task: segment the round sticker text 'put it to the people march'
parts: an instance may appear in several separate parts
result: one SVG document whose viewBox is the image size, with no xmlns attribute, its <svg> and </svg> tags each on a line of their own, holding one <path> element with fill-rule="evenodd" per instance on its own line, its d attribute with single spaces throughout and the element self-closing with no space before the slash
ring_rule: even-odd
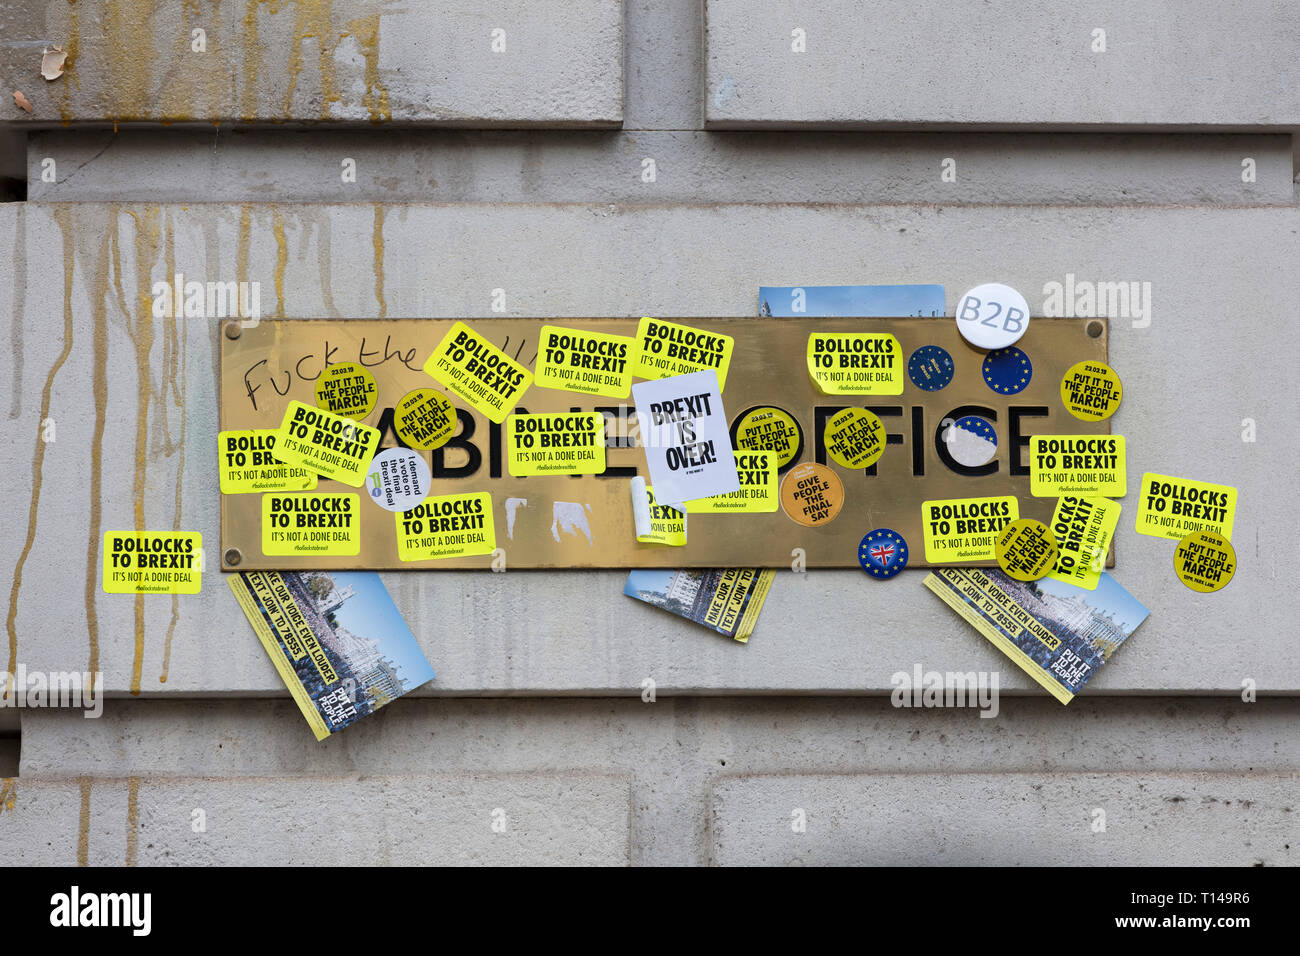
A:
<svg viewBox="0 0 1300 956">
<path fill-rule="evenodd" d="M 882 423 L 874 413 L 862 409 L 850 408 L 842 411 L 829 420 L 824 431 L 826 453 L 838 464 L 849 469 L 864 469 L 876 463 L 883 454 L 886 441 Z"/>
</svg>

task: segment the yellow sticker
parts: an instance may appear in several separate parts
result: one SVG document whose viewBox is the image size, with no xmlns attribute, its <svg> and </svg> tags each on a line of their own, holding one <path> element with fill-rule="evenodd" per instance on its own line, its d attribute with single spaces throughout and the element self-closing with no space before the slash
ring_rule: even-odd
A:
<svg viewBox="0 0 1300 956">
<path fill-rule="evenodd" d="M 283 651 L 277 645 L 277 650 L 293 661 L 302 661 L 310 655 L 316 663 L 318 644 L 308 621 L 280 572 L 256 572 L 226 575 L 237 598 L 260 636 L 264 631 L 276 645 L 282 639 L 284 643 Z M 323 654 L 319 656 L 328 665 L 328 656 Z M 267 618 L 274 631 L 267 627 Z"/>
<path fill-rule="evenodd" d="M 317 407 L 356 420 L 363 419 L 370 414 L 376 404 L 377 390 L 375 378 L 365 367 L 353 362 L 346 362 L 327 366 L 317 380 L 315 390 Z"/>
<path fill-rule="evenodd" d="M 783 468 L 796 457 L 801 448 L 801 433 L 793 417 L 782 409 L 769 405 L 752 409 L 743 415 L 737 425 L 735 435 L 735 448 L 756 451 L 772 451 L 776 453 L 778 469 Z"/>
<path fill-rule="evenodd" d="M 658 379 L 710 369 L 716 370 L 720 391 L 725 388 L 726 376 L 734 346 L 733 337 L 648 317 L 642 317 L 638 326 L 637 341 L 639 348 L 634 374 L 645 379 Z"/>
<path fill-rule="evenodd" d="M 742 643 L 747 643 L 776 573 L 774 569 L 724 569 L 717 573 L 717 583 L 706 588 L 710 596 L 709 604 L 698 623 L 728 635 L 734 629 L 733 639 Z"/>
<path fill-rule="evenodd" d="M 895 337 L 888 333 L 811 333 L 808 338 L 806 359 L 809 375 L 820 390 L 827 394 L 855 394 L 900 395 L 904 388 L 905 371 L 901 355 L 901 346 Z"/>
<path fill-rule="evenodd" d="M 1119 503 L 1104 498 L 1064 496 L 1059 499 L 1050 524 L 1060 551 L 1054 567 L 1047 577 L 1090 590 L 1096 590 L 1122 507 Z"/>
<path fill-rule="evenodd" d="M 654 496 L 652 487 L 647 485 L 646 489 L 651 521 L 651 530 L 649 534 L 637 536 L 637 542 L 675 546 L 683 546 L 687 544 L 687 520 L 686 513 L 672 507 L 658 503 Z"/>
<path fill-rule="evenodd" d="M 379 430 L 347 418 L 291 400 L 275 439 L 273 453 L 276 458 L 288 464 L 309 469 L 353 487 L 362 487 L 367 470 L 377 450 L 381 436 Z"/>
<path fill-rule="evenodd" d="M 1016 580 L 1026 582 L 1034 581 L 1042 577 L 1052 569 L 1059 554 L 1058 546 L 1053 531 L 1041 522 L 1033 519 L 1018 519 L 1005 527 L 996 537 L 995 546 L 996 559 L 999 566 L 1008 576 Z"/>
<path fill-rule="evenodd" d="M 202 535 L 197 532 L 161 532 L 107 531 L 103 540 L 102 585 L 104 592 L 112 594 L 146 594 L 151 593 L 196 594 L 200 592 L 203 563 Z"/>
<path fill-rule="evenodd" d="M 1226 538 L 1211 531 L 1196 531 L 1182 539 L 1176 549 L 1174 563 L 1176 574 L 1183 583 L 1192 590 L 1203 593 L 1214 592 L 1226 586 L 1234 575 L 1237 561 L 1234 548 Z"/>
<path fill-rule="evenodd" d="M 1019 519 L 1018 500 L 1015 496 L 999 496 L 933 500 L 922 503 L 922 522 L 926 562 L 932 564 L 946 564 L 955 562 L 996 560 L 996 537 L 1007 525 Z"/>
<path fill-rule="evenodd" d="M 1117 374 L 1107 364 L 1083 360 L 1066 371 L 1061 383 L 1061 398 L 1066 409 L 1077 418 L 1086 421 L 1100 421 L 1112 415 L 1118 407 L 1122 398 L 1122 385 Z"/>
<path fill-rule="evenodd" d="M 825 448 L 831 459 L 842 466 L 852 469 L 865 469 L 879 460 L 885 448 L 886 438 L 881 421 L 874 413 L 862 409 L 850 408 L 840 412 L 828 421 L 824 431 Z"/>
<path fill-rule="evenodd" d="M 501 423 L 531 385 L 533 377 L 516 359 L 511 358 L 458 320 L 423 365 L 423 370 L 496 424 Z"/>
<path fill-rule="evenodd" d="M 218 459 L 221 494 L 233 494 L 314 489 L 317 484 L 317 474 L 309 469 L 285 464 L 273 456 L 276 429 L 222 430 L 218 437 Z"/>
<path fill-rule="evenodd" d="M 512 476 L 601 474 L 606 468 L 605 423 L 603 413 L 588 413 L 518 414 L 508 416 L 505 429 L 508 472 Z"/>
<path fill-rule="evenodd" d="M 395 515 L 398 553 L 401 561 L 415 561 L 490 554 L 496 549 L 491 493 L 481 492 L 428 497 L 415 508 Z"/>
<path fill-rule="evenodd" d="M 739 451 L 733 453 L 740 487 L 737 491 L 715 496 L 685 501 L 687 512 L 693 514 L 754 513 L 774 512 L 779 510 L 780 502 L 779 496 L 777 456 L 774 452 L 761 452 Z"/>
<path fill-rule="evenodd" d="M 1142 478 L 1135 529 L 1139 534 L 1180 540 L 1195 531 L 1211 530 L 1230 541 L 1237 500 L 1237 488 L 1185 479 L 1147 472 Z"/>
<path fill-rule="evenodd" d="M 1124 437 L 1107 435 L 1036 435 L 1031 437 L 1028 451 L 1030 462 L 1030 492 L 1035 497 L 1081 496 L 1119 498 L 1126 494 L 1126 454 Z"/>
<path fill-rule="evenodd" d="M 265 494 L 262 500 L 262 552 L 269 556 L 312 555 L 341 556 L 355 556 L 360 553 L 361 537 L 359 495 L 354 493 L 309 493 L 305 494 Z"/>
<path fill-rule="evenodd" d="M 458 418 L 455 410 L 449 399 L 440 391 L 430 388 L 420 388 L 406 394 L 394 410 L 394 427 L 398 436 L 411 448 L 426 450 L 439 448 L 451 438 L 457 428 Z"/>
<path fill-rule="evenodd" d="M 630 337 L 547 325 L 541 328 L 535 376 L 538 387 L 628 399 L 638 354 L 638 340 Z"/>
</svg>

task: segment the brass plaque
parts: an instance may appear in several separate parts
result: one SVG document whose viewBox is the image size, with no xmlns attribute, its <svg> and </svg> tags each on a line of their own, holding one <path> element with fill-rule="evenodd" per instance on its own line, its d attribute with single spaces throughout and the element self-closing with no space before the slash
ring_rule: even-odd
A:
<svg viewBox="0 0 1300 956">
<path fill-rule="evenodd" d="M 1110 421 L 1084 422 L 1067 413 L 1058 394 L 1063 374 L 1079 360 L 1107 361 L 1109 327 L 1104 319 L 1035 319 L 1017 345 L 1033 363 L 1030 384 L 1016 394 L 998 394 L 985 383 L 981 372 L 984 353 L 967 345 L 949 318 L 673 318 L 686 325 L 731 335 L 736 345 L 722 398 L 731 427 L 756 406 L 774 406 L 787 412 L 798 425 L 797 450 L 791 463 L 828 460 L 818 434 L 839 410 L 866 407 L 882 419 L 889 440 L 880 462 L 862 473 L 831 464 L 844 484 L 844 504 L 837 517 L 821 526 L 805 527 L 784 514 L 690 514 L 686 547 L 641 544 L 636 541 L 629 488 L 631 476 L 646 473 L 644 450 L 637 446 L 631 402 L 531 386 L 514 412 L 600 411 L 606 418 L 607 469 L 601 475 L 512 478 L 506 469 L 502 428 L 453 397 L 460 424 L 449 445 L 421 453 L 432 468 L 434 494 L 490 492 L 497 545 L 508 568 L 790 567 L 798 548 L 807 567 L 858 567 L 858 543 L 867 531 L 883 526 L 901 533 L 910 545 L 910 567 L 924 567 L 921 504 L 925 500 L 975 496 L 1018 495 L 1021 517 L 1049 522 L 1057 499 L 1030 497 L 1027 443 L 1032 434 L 1109 434 Z M 382 431 L 381 448 L 401 446 L 392 424 L 393 406 L 415 388 L 440 387 L 421 367 L 454 322 L 450 319 L 266 320 L 246 329 L 229 322 L 221 338 L 220 429 L 277 429 L 291 399 L 315 405 L 315 383 L 325 363 L 355 362 L 367 367 L 377 382 L 377 402 L 363 422 Z M 807 336 L 815 332 L 889 332 L 899 340 L 903 362 L 920 346 L 940 345 L 954 360 L 953 380 L 939 391 L 923 391 L 908 379 L 900 396 L 835 396 L 820 393 L 810 379 L 806 361 Z M 328 569 L 487 568 L 494 562 L 491 555 L 403 563 L 398 557 L 394 514 L 362 500 L 360 554 L 353 557 L 269 556 L 262 553 L 261 494 L 223 494 L 221 504 L 222 569 Z M 638 319 L 495 319 L 465 320 L 475 331 L 533 370 L 541 327 L 548 324 L 634 337 Z M 952 460 L 942 439 L 944 420 L 980 415 L 994 424 L 998 454 L 987 466 L 967 469 Z M 315 492 L 361 492 L 338 482 L 320 477 Z"/>
</svg>

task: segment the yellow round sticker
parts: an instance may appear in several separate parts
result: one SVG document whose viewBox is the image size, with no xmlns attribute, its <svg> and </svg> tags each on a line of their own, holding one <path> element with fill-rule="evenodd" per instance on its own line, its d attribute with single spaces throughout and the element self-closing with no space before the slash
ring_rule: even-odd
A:
<svg viewBox="0 0 1300 956">
<path fill-rule="evenodd" d="M 356 420 L 361 420 L 368 416 L 375 406 L 377 388 L 375 379 L 368 370 L 356 363 L 346 362 L 328 366 L 317 379 L 315 392 L 317 407 Z"/>
<path fill-rule="evenodd" d="M 763 406 L 747 411 L 736 425 L 735 446 L 738 450 L 757 451 L 773 451 L 776 456 L 778 469 L 782 469 L 795 458 L 800 449 L 801 439 L 799 427 L 793 418 L 782 409 L 770 406 Z"/>
<path fill-rule="evenodd" d="M 828 466 L 812 462 L 805 462 L 795 466 L 785 475 L 780 487 L 780 501 L 782 509 L 789 518 L 806 527 L 816 527 L 830 522 L 839 514 L 844 502 L 844 489 L 838 475 Z"/>
<path fill-rule="evenodd" d="M 394 410 L 394 427 L 399 437 L 412 448 L 426 450 L 439 448 L 451 438 L 457 427 L 458 416 L 450 400 L 441 392 L 432 388 L 419 388 L 405 395 Z"/>
<path fill-rule="evenodd" d="M 1083 361 L 1072 366 L 1064 375 L 1060 389 L 1062 401 L 1067 410 L 1078 419 L 1089 421 L 1100 421 L 1112 415 L 1118 407 L 1122 398 L 1122 385 L 1118 376 L 1108 365 L 1099 362 Z"/>
<path fill-rule="evenodd" d="M 827 423 L 824 433 L 825 448 L 829 456 L 840 465 L 852 469 L 865 469 L 880 459 L 885 447 L 886 439 L 882 423 L 876 415 L 863 409 L 849 408 L 840 412 Z"/>
<path fill-rule="evenodd" d="M 1234 548 L 1228 540 L 1215 532 L 1203 530 L 1191 534 L 1181 539 L 1175 553 L 1174 563 L 1177 576 L 1189 589 L 1204 593 L 1214 592 L 1226 586 L 1234 575 L 1237 561 Z"/>
<path fill-rule="evenodd" d="M 1039 521 L 1031 519 L 1020 519 L 1009 524 L 999 533 L 995 542 L 995 554 L 999 567 L 1009 576 L 1016 580 L 1027 582 L 1039 579 L 1051 570 L 1059 554 L 1059 548 L 1054 534 L 1048 526 Z"/>
</svg>

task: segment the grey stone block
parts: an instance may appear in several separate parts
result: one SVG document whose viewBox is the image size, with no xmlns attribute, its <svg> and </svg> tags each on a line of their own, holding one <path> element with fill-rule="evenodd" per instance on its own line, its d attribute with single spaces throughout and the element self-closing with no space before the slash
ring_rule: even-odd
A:
<svg viewBox="0 0 1300 956">
<path fill-rule="evenodd" d="M 706 0 L 705 113 L 708 128 L 929 127 L 940 125 L 983 127 L 1187 129 L 1217 127 L 1240 130 L 1292 128 L 1300 123 L 1300 87 L 1295 82 L 1294 53 L 1300 43 L 1300 11 L 1293 5 L 1254 0 L 1231 4 L 1166 0 L 1136 4 L 1105 0 L 1067 6 L 1043 0 L 1027 3 L 950 3 L 939 0 L 881 0 L 866 6 L 854 0 L 838 0 L 812 5 L 744 0 Z M 807 52 L 794 52 L 795 31 L 803 31 Z M 1104 30 L 1105 52 L 1094 52 L 1097 30 Z"/>
<path fill-rule="evenodd" d="M 417 865 L 626 865 L 629 857 L 629 786 L 626 778 L 579 772 L 519 774 L 439 774 L 327 777 L 155 777 L 13 780 L 11 805 L 0 812 L 0 864 L 7 866 L 58 865 L 292 865 L 296 866 Z"/>
<path fill-rule="evenodd" d="M 897 709 L 884 697 L 661 697 L 652 702 L 571 698 L 401 700 L 318 745 L 290 700 L 109 700 L 102 717 L 91 722 L 68 710 L 22 710 L 22 796 L 26 780 L 58 778 L 167 777 L 236 778 L 418 775 L 545 774 L 559 767 L 578 766 L 629 779 L 632 790 L 632 862 L 642 865 L 692 865 L 715 861 L 712 787 L 733 785 L 737 774 L 904 775 L 918 783 L 903 800 L 921 804 L 936 780 L 969 774 L 1082 775 L 1100 769 L 1159 784 L 1172 774 L 1209 770 L 1225 783 L 1218 799 L 1238 801 L 1232 775 L 1293 773 L 1300 765 L 1300 698 L 1262 698 L 1254 704 L 1209 698 L 1081 697 L 1066 709 L 1049 698 L 1003 698 L 996 719 L 983 719 L 972 709 Z M 826 836 L 825 805 L 812 802 L 811 832 Z M 121 831 L 113 815 L 108 845 L 121 853 Z M 1111 848 L 1119 853 L 1129 836 L 1114 834 Z M 52 834 L 78 821 L 71 815 Z M 946 841 L 929 849 L 943 854 Z"/>
<path fill-rule="evenodd" d="M 1 363 L 12 425 L 0 438 L 11 475 L 37 475 L 14 500 L 12 530 L 0 538 L 0 565 L 12 587 L 30 528 L 13 626 L 18 661 L 46 670 L 101 668 L 112 692 L 283 694 L 279 681 L 217 572 L 209 571 L 201 596 L 143 598 L 138 643 L 135 599 L 99 593 L 99 540 L 104 530 L 134 526 L 136 488 L 142 488 L 145 527 L 199 530 L 211 548 L 219 538 L 214 443 L 216 320 L 141 321 L 142 284 L 178 269 L 192 277 L 260 280 L 265 313 L 293 316 L 469 316 L 488 313 L 493 288 L 504 288 L 511 315 L 753 315 L 759 284 L 940 281 L 955 296 L 993 277 L 1022 289 L 1038 312 L 1048 283 L 1066 280 L 1151 282 L 1151 314 L 1112 321 L 1111 359 L 1127 390 L 1113 427 L 1128 438 L 1130 489 L 1119 523 L 1117 579 L 1153 610 L 1150 618 L 1084 693 L 1238 693 L 1248 678 L 1262 694 L 1300 690 L 1300 660 L 1289 651 L 1291 620 L 1279 558 L 1293 551 L 1294 520 L 1274 507 L 1300 493 L 1290 423 L 1300 418 L 1295 366 L 1276 357 L 1295 334 L 1300 215 L 1295 209 L 806 206 L 412 205 L 118 206 L 94 204 L 36 205 L 0 207 L 0 227 L 14 238 L 13 254 L 0 256 L 0 286 L 18 289 Z M 744 648 L 621 595 L 621 572 L 533 574 L 389 572 L 384 579 L 440 675 L 422 694 L 638 694 L 643 678 L 654 677 L 661 693 L 888 693 L 891 674 L 917 664 L 940 671 L 999 670 L 1005 692 L 1042 691 L 921 586 L 921 571 L 884 583 L 864 581 L 858 571 L 779 573 L 753 640 Z M 1234 539 L 1242 569 L 1228 589 L 1208 596 L 1189 592 L 1171 573 L 1173 543 L 1133 533 L 1137 479 L 1147 469 L 1232 485 L 1241 490 Z M 41 421 L 57 421 L 58 442 L 41 442 Z M 1257 442 L 1241 440 L 1246 418 L 1257 423 Z M 138 434 L 142 394 L 148 399 L 147 427 Z M 872 608 L 872 628 L 861 627 L 864 601 Z"/>
<path fill-rule="evenodd" d="M 530 3 L 523 0 L 488 0 L 482 3 L 427 2 L 396 7 L 378 0 L 343 5 L 298 3 L 243 5 L 227 0 L 198 7 L 173 0 L 149 7 L 141 18 L 106 0 L 69 5 L 8 0 L 0 10 L 8 40 L 0 49 L 0 82 L 5 90 L 22 89 L 35 108 L 30 115 L 5 106 L 6 122 L 46 125 L 61 123 L 385 123 L 466 126 L 618 126 L 622 118 L 622 8 L 618 0 Z M 66 75 L 49 83 L 39 75 L 40 52 L 45 44 L 59 44 L 70 53 Z M 194 30 L 205 30 L 205 51 L 196 53 Z"/>
<path fill-rule="evenodd" d="M 29 199 L 44 201 L 236 202 L 262 200 L 286 202 L 357 201 L 392 203 L 415 201 L 684 203 L 731 202 L 1014 204 L 1293 204 L 1291 137 L 1284 135 L 1221 135 L 898 133 L 627 131 L 576 136 L 566 131 L 363 130 L 121 130 L 47 130 L 32 136 L 27 154 Z M 356 169 L 355 183 L 342 181 L 342 163 L 350 158 Z M 654 161 L 653 182 L 643 180 L 646 160 Z M 951 161 L 956 181 L 944 181 L 945 161 Z M 1253 181 L 1242 181 L 1245 161 L 1250 161 Z"/>
<path fill-rule="evenodd" d="M 928 773 L 924 774 L 787 774 L 720 779 L 713 787 L 713 843 L 716 862 L 723 865 L 965 865 L 1218 866 L 1295 865 L 1300 832 L 1295 803 L 1297 774 L 1186 774 L 1048 773 L 1038 774 Z"/>
<path fill-rule="evenodd" d="M 577 765 L 632 779 L 633 863 L 691 865 L 713 860 L 711 788 L 716 781 L 739 774 L 908 774 L 925 781 L 927 773 L 1089 773 L 1099 768 L 1140 777 L 1189 771 L 1293 773 L 1300 765 L 1300 698 L 1262 698 L 1251 705 L 1236 699 L 1080 698 L 1065 709 L 1049 698 L 1002 698 L 997 719 L 981 719 L 973 709 L 895 709 L 887 698 L 768 696 L 706 698 L 659 695 L 653 703 L 631 699 L 406 699 L 318 744 L 289 700 L 109 700 L 102 718 L 90 721 L 71 711 L 23 710 L 22 778 L 143 776 L 258 777 L 285 775 L 527 774 Z"/>
<path fill-rule="evenodd" d="M 1098 768 L 1142 774 L 1179 771 L 1288 771 L 1300 769 L 1300 697 L 1273 697 L 1247 704 L 1238 699 L 1129 697 L 1124 699 L 1081 697 L 1065 709 L 1050 698 L 1004 698 L 995 719 L 980 718 L 974 708 L 895 708 L 888 698 L 772 695 L 704 698 L 664 695 L 651 702 L 623 699 L 481 698 L 403 699 L 323 742 L 315 742 L 295 705 L 287 700 L 109 699 L 100 719 L 87 719 L 70 710 L 23 710 L 22 769 L 23 777 L 144 775 L 227 776 L 469 771 L 520 772 L 578 763 L 655 782 L 670 775 L 767 774 L 805 765 L 823 773 L 920 772 L 941 767 L 949 772 L 1088 771 Z"/>
</svg>

